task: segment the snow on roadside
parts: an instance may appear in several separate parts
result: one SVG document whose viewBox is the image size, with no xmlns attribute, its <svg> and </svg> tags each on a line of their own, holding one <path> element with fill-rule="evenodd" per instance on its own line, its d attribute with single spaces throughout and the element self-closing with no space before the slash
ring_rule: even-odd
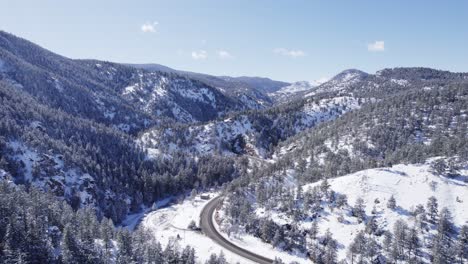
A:
<svg viewBox="0 0 468 264">
<path fill-rule="evenodd" d="M 309 259 L 305 256 L 295 255 L 275 248 L 270 244 L 264 242 L 260 239 L 248 234 L 236 234 L 232 236 L 227 235 L 226 233 L 221 231 L 222 230 L 216 221 L 213 221 L 216 229 L 221 235 L 232 243 L 242 248 L 250 251 L 259 255 L 267 257 L 271 259 L 280 258 L 283 262 L 288 263 L 295 261 L 299 263 L 311 263 Z M 223 211 L 219 211 L 220 217 Z"/>
<path fill-rule="evenodd" d="M 198 227 L 200 220 L 200 214 L 203 208 L 209 201 L 200 198 L 200 194 L 193 200 L 188 198 L 182 202 L 177 204 L 173 204 L 146 214 L 141 221 L 140 226 L 143 228 L 148 229 L 163 246 L 176 239 L 181 248 L 189 245 L 195 249 L 198 262 L 203 263 L 209 259 L 210 255 L 214 253 L 219 255 L 222 250 L 225 255 L 226 259 L 229 263 L 253 263 L 223 248 L 198 231 L 188 230 L 188 226 L 192 220 L 196 222 Z M 208 193 L 202 195 L 209 195 L 211 199 L 219 194 L 215 192 Z"/>
</svg>

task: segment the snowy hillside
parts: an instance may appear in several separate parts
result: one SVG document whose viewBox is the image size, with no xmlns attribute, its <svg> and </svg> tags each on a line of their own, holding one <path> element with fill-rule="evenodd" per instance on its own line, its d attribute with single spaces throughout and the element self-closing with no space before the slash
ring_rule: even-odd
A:
<svg viewBox="0 0 468 264">
<path fill-rule="evenodd" d="M 246 154 L 259 157 L 266 157 L 269 153 L 269 147 L 271 143 L 275 144 L 274 140 L 261 135 L 269 134 L 273 135 L 285 133 L 287 123 L 292 134 L 298 133 L 321 123 L 332 120 L 345 113 L 360 108 L 360 102 L 354 97 L 336 97 L 330 99 L 326 98 L 318 101 L 310 100 L 289 112 L 270 114 L 265 115 L 266 119 L 260 119 L 255 115 L 244 114 L 221 120 L 179 129 L 173 128 L 151 130 L 143 134 L 138 141 L 150 153 L 168 153 L 176 151 L 181 151 L 198 155 L 220 152 L 228 155 L 237 154 Z"/>
<path fill-rule="evenodd" d="M 426 206 L 429 197 L 433 196 L 437 199 L 440 209 L 446 207 L 452 214 L 454 224 L 458 227 L 468 224 L 468 168 L 463 169 L 460 176 L 453 178 L 442 177 L 435 174 L 429 164 L 423 165 L 397 165 L 390 168 L 372 169 L 329 180 L 330 188 L 337 194 L 346 195 L 350 205 L 355 205 L 357 198 L 362 198 L 366 207 L 365 212 L 368 217 L 374 216 L 379 229 L 391 231 L 398 219 L 403 220 L 410 226 L 421 224 L 413 212 L 420 205 Z M 349 209 L 342 209 L 334 210 L 326 207 L 317 221 L 322 236 L 328 229 L 341 246 L 345 247 L 339 251 L 339 259 L 344 259 L 348 249 L 357 233 L 366 228 L 365 222 L 361 223 L 355 218 L 351 216 Z M 435 233 L 432 228 L 421 229 L 421 241 L 428 242 L 431 235 Z M 395 210 L 387 208 L 387 204 L 391 196 L 395 198 L 397 206 Z M 304 186 L 305 190 L 316 186 L 320 186 L 321 182 Z M 303 222 L 303 228 L 310 228 L 310 223 Z"/>
<path fill-rule="evenodd" d="M 273 93 L 268 94 L 274 96 L 276 95 L 287 94 L 291 94 L 307 90 L 309 90 L 317 86 L 318 85 L 307 81 L 298 81 L 300 82 L 291 83 L 293 84 L 283 87 L 277 91 Z"/>
<path fill-rule="evenodd" d="M 342 72 L 337 75 L 330 80 L 317 87 L 312 91 L 305 96 L 311 96 L 323 92 L 335 92 L 343 90 L 349 88 L 351 85 L 363 80 L 368 74 L 364 72 L 357 70 L 353 69 L 349 69 Z"/>
<path fill-rule="evenodd" d="M 119 91 L 122 97 L 145 113 L 159 117 L 168 117 L 182 123 L 186 123 L 211 120 L 223 115 L 231 111 L 236 111 L 246 109 L 251 105 L 244 105 L 241 101 L 236 98 L 230 98 L 217 89 L 199 81 L 190 79 L 173 73 L 150 72 L 143 70 L 135 70 L 127 80 L 127 85 L 123 86 Z M 109 70 L 101 64 L 96 64 L 97 69 L 102 73 Z"/>
<path fill-rule="evenodd" d="M 396 165 L 391 167 L 371 169 L 324 181 L 299 186 L 292 171 L 288 172 L 289 177 L 284 175 L 258 181 L 244 191 L 242 195 L 230 195 L 224 204 L 221 228 L 224 232 L 235 233 L 230 235 L 233 242 L 258 240 L 258 244 L 270 243 L 270 252 L 261 254 L 273 256 L 279 248 L 294 255 L 307 254 L 313 259 L 322 261 L 331 253 L 335 261 L 356 258 L 371 262 L 377 258 L 402 260 L 415 259 L 428 264 L 436 254 L 434 244 L 441 235 L 450 237 L 450 243 L 455 247 L 457 234 L 463 225 L 468 225 L 468 166 L 466 162 L 458 163 L 450 169 L 441 165 L 454 160 L 437 158 L 420 165 Z M 401 242 L 397 232 L 414 233 L 414 244 L 409 256 L 394 255 L 392 244 L 399 247 Z M 369 243 L 357 251 L 356 243 Z M 247 217 L 239 226 L 237 217 Z M 367 247 L 373 247 L 372 253 L 367 252 Z M 247 210 L 248 217 L 243 215 L 242 210 Z M 246 201 L 250 203 L 247 207 L 242 204 Z M 360 241 L 365 238 L 368 242 Z"/>
<path fill-rule="evenodd" d="M 96 194 L 97 191 L 94 178 L 87 173 L 81 173 L 79 169 L 75 168 L 69 168 L 65 167 L 62 155 L 47 153 L 41 153 L 34 149 L 27 147 L 23 143 L 16 141 L 12 141 L 6 146 L 12 150 L 12 159 L 22 165 L 19 171 L 22 178 L 17 180 L 23 183 L 27 183 L 38 188 L 49 191 L 55 195 L 68 200 L 74 200 L 75 206 L 91 206 L 95 204 Z M 110 190 L 107 194 L 111 195 Z"/>
</svg>

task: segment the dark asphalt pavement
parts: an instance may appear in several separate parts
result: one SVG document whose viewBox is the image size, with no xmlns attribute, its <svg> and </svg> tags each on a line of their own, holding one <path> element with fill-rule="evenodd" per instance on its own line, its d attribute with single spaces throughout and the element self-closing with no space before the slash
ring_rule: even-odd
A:
<svg viewBox="0 0 468 264">
<path fill-rule="evenodd" d="M 203 209 L 201 215 L 201 219 L 200 226 L 203 233 L 224 248 L 234 253 L 257 263 L 264 264 L 270 264 L 274 261 L 267 258 L 251 252 L 235 245 L 223 237 L 216 229 L 213 222 L 213 215 L 215 210 L 222 200 L 222 196 L 218 196 L 210 201 Z"/>
</svg>

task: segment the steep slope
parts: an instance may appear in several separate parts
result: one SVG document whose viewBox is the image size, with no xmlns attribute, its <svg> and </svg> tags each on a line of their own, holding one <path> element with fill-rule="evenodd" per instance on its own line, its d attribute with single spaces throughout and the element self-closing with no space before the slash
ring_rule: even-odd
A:
<svg viewBox="0 0 468 264">
<path fill-rule="evenodd" d="M 319 86 L 308 94 L 309 96 L 312 95 L 323 92 L 335 92 L 347 89 L 352 85 L 360 82 L 364 80 L 368 77 L 368 74 L 359 70 L 353 69 L 348 69 L 338 74 L 328 81 Z"/>
<path fill-rule="evenodd" d="M 223 76 L 219 78 L 221 78 L 227 81 L 232 82 L 241 82 L 247 84 L 250 88 L 254 88 L 263 92 L 264 93 L 269 93 L 274 92 L 288 85 L 289 85 L 289 83 L 280 81 L 272 80 L 268 78 L 256 77 L 241 76 L 239 77 L 231 77 Z"/>
<path fill-rule="evenodd" d="M 142 134 L 139 139 L 140 144 L 153 154 L 164 153 L 169 153 L 173 151 L 182 151 L 196 156 L 206 154 L 220 153 L 226 155 L 242 155 L 246 154 L 252 156 L 266 158 L 270 156 L 274 146 L 287 138 L 318 124 L 332 120 L 349 111 L 359 108 L 366 100 L 359 101 L 352 97 L 342 97 L 315 99 L 308 99 L 294 103 L 261 111 L 254 111 L 231 115 L 226 118 L 199 125 L 181 126 L 152 129 Z"/>
<path fill-rule="evenodd" d="M 232 111 L 248 109 L 252 106 L 245 104 L 239 99 L 224 94 L 207 84 L 173 73 L 165 73 L 142 70 L 114 63 L 91 60 L 72 60 L 50 52 L 32 43 L 4 32 L 0 32 L 0 58 L 2 66 L 0 78 L 8 80 L 31 94 L 43 103 L 57 109 L 61 109 L 68 113 L 116 127 L 128 132 L 134 132 L 142 129 L 152 124 L 157 124 L 160 119 L 171 119 L 177 122 L 194 122 L 211 120 Z"/>
<path fill-rule="evenodd" d="M 124 84 L 124 79 L 131 74 L 128 70 L 115 64 L 112 70 L 114 74 L 106 76 L 86 66 L 50 52 L 34 44 L 4 32 L 0 31 L 0 59 L 3 65 L 3 69 L 0 73 L 0 79 L 7 80 L 13 84 L 19 89 L 23 89 L 38 99 L 42 103 L 74 115 L 95 120 L 95 121 L 113 125 L 126 124 L 131 125 L 140 129 L 145 127 L 145 120 L 150 123 L 151 117 L 145 114 L 123 100 L 112 88 Z M 114 113 L 111 119 L 106 113 Z M 133 121 L 129 124 L 128 119 Z M 121 74 L 116 75 L 117 71 Z"/>
<path fill-rule="evenodd" d="M 291 161 L 291 168 L 297 167 L 292 161 L 307 160 L 306 167 L 312 170 L 306 173 L 310 177 L 320 171 L 327 176 L 342 175 L 363 168 L 375 166 L 383 166 L 403 162 L 419 162 L 429 157 L 441 155 L 460 155 L 466 158 L 468 153 L 467 138 L 467 125 L 468 93 L 467 84 L 453 84 L 443 87 L 436 87 L 429 89 L 413 88 L 396 94 L 384 100 L 380 100 L 373 104 L 369 104 L 357 111 L 352 112 L 340 118 L 294 138 L 289 139 L 280 146 L 277 153 L 278 157 Z"/>
<path fill-rule="evenodd" d="M 272 98 L 269 97 L 268 93 L 274 92 L 283 87 L 289 85 L 289 83 L 272 80 L 268 78 L 254 77 L 244 77 L 216 76 L 205 74 L 186 71 L 177 70 L 157 64 L 126 64 L 139 69 L 144 69 L 150 71 L 159 71 L 169 73 L 176 73 L 183 76 L 186 76 L 192 79 L 200 81 L 218 89 L 226 95 L 237 98 L 250 109 L 258 109 L 268 107 L 273 103 Z"/>
<path fill-rule="evenodd" d="M 276 102 L 282 102 L 291 101 L 295 99 L 301 98 L 306 94 L 308 94 L 318 85 L 307 81 L 300 81 L 291 84 L 280 89 L 274 92 L 267 94 Z"/>
</svg>

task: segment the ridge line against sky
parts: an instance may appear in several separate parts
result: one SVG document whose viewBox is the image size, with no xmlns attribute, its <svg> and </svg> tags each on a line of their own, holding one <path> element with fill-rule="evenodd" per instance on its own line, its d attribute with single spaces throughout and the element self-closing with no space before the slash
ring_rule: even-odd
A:
<svg viewBox="0 0 468 264">
<path fill-rule="evenodd" d="M 421 66 L 460 72 L 468 72 L 468 30 L 464 25 L 468 25 L 468 16 L 464 15 L 468 7 L 468 1 L 322 1 L 216 1 L 212 0 L 192 1 L 114 1 L 106 0 L 97 2 L 88 0 L 73 2 L 68 1 L 0 0 L 0 29 L 32 41 L 54 52 L 72 58 L 89 58 L 126 63 L 157 63 L 176 69 L 217 75 L 240 76 L 260 76 L 285 81 L 314 80 L 328 78 L 345 69 L 354 68 L 372 73 L 383 68 Z"/>
</svg>

